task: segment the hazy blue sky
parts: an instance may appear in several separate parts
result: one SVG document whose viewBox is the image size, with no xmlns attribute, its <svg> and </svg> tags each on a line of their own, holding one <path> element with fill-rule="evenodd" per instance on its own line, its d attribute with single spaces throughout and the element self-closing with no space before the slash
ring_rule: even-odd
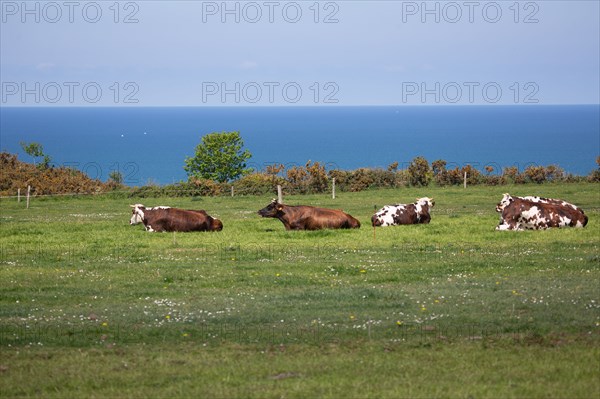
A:
<svg viewBox="0 0 600 399">
<path fill-rule="evenodd" d="M 267 105 L 527 104 L 600 103 L 600 10 L 598 1 L 425 1 L 295 1 L 218 2 L 202 1 L 55 1 L 1 1 L 1 57 L 2 105 L 124 105 L 128 106 Z"/>
</svg>

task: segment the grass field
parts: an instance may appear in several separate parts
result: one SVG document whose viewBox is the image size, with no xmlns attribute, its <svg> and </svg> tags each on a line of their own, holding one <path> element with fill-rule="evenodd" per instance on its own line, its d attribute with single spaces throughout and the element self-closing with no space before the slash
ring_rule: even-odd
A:
<svg viewBox="0 0 600 399">
<path fill-rule="evenodd" d="M 33 199 L 30 209 L 12 199 L 0 200 L 0 396 L 87 397 L 470 397 L 600 397 L 600 185 L 580 183 L 458 188 L 419 188 L 342 193 L 334 200 L 327 195 L 288 196 L 284 202 L 344 209 L 362 222 L 362 229 L 346 231 L 286 232 L 279 220 L 259 218 L 256 211 L 269 203 L 270 197 L 226 197 L 191 199 L 118 199 L 107 197 Z M 494 232 L 499 217 L 494 207 L 505 191 L 515 195 L 539 195 L 565 199 L 583 208 L 590 218 L 587 228 L 520 232 Z M 204 209 L 224 222 L 224 231 L 216 233 L 146 233 L 141 226 L 129 226 L 130 203 Z M 371 229 L 370 218 L 374 210 L 388 203 L 411 202 L 422 195 L 435 198 L 431 224 Z"/>
</svg>

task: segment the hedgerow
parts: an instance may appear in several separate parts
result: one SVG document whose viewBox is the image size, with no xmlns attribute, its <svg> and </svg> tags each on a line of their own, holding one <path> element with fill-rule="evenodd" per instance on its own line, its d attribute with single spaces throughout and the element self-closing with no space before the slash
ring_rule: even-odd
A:
<svg viewBox="0 0 600 399">
<path fill-rule="evenodd" d="M 361 168 L 353 170 L 327 169 L 321 162 L 308 161 L 304 166 L 294 166 L 286 169 L 284 165 L 269 165 L 262 171 L 256 171 L 229 182 L 217 182 L 213 180 L 192 177 L 187 181 L 166 185 L 151 184 L 139 187 L 126 187 L 113 179 L 106 182 L 90 178 L 81 171 L 64 167 L 52 167 L 42 168 L 18 160 L 16 155 L 3 152 L 0 156 L 0 196 L 14 196 L 19 188 L 24 195 L 28 185 L 32 187 L 32 195 L 59 194 L 95 194 L 111 192 L 138 198 L 169 196 L 174 197 L 195 197 L 232 195 L 257 195 L 274 194 L 280 185 L 285 194 L 304 194 L 330 192 L 335 181 L 336 190 L 343 192 L 355 192 L 376 188 L 396 188 L 412 186 L 424 187 L 433 184 L 440 186 L 464 185 L 465 177 L 467 185 L 496 185 L 559 182 L 577 182 L 581 181 L 600 182 L 600 156 L 596 160 L 598 167 L 586 177 L 568 174 L 557 165 L 531 165 L 521 171 L 515 166 L 506 167 L 499 171 L 488 165 L 483 172 L 469 164 L 447 169 L 447 161 L 439 159 L 430 164 L 424 157 L 416 157 L 406 169 L 398 169 L 398 163 L 394 162 L 386 168 Z"/>
<path fill-rule="evenodd" d="M 0 156 L 0 196 L 15 196 L 19 190 L 23 196 L 27 191 L 27 187 L 31 186 L 31 195 L 70 194 L 99 194 L 122 188 L 120 184 L 110 181 L 105 183 L 97 179 L 92 179 L 84 173 L 76 169 L 65 167 L 54 167 L 47 165 L 41 167 L 25 162 L 19 161 L 17 155 L 1 151 Z"/>
</svg>

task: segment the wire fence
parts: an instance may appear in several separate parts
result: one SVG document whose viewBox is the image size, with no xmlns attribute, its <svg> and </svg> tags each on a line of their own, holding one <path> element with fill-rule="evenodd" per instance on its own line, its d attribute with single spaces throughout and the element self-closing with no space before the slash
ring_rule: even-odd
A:
<svg viewBox="0 0 600 399">
<path fill-rule="evenodd" d="M 278 198 L 281 202 L 283 198 L 304 195 L 322 195 L 335 200 L 335 185 L 326 192 L 307 192 L 290 188 L 281 188 L 281 196 L 279 196 L 277 185 L 270 191 L 257 193 L 255 189 L 246 190 L 232 185 L 229 192 L 223 191 L 216 195 L 198 195 L 197 190 L 180 188 L 165 189 L 164 187 L 156 187 L 156 189 L 141 196 L 135 194 L 135 189 L 127 189 L 96 193 L 82 192 L 30 195 L 30 201 L 35 199 L 48 200 L 66 198 L 131 198 L 136 200 L 165 198 L 171 200 L 178 198 L 189 198 L 222 197 L 268 196 L 272 198 Z M 484 207 L 480 204 L 463 203 L 459 204 L 445 204 L 438 201 L 435 207 L 431 208 L 430 212 L 434 215 L 445 215 L 450 217 L 469 214 L 483 216 L 496 213 L 495 205 L 501 198 L 490 198 L 492 206 Z M 600 203 L 577 203 L 588 213 L 600 213 Z M 0 202 L 17 201 L 27 203 L 27 195 L 14 195 L 10 196 L 0 196 Z M 397 191 L 400 195 L 402 190 L 410 187 L 386 187 L 391 191 Z M 383 202 L 376 207 L 387 205 Z"/>
</svg>

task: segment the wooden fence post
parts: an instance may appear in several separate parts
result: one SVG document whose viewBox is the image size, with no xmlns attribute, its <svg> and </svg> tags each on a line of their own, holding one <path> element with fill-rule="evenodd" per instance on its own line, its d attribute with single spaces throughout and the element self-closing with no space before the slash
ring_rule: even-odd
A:
<svg viewBox="0 0 600 399">
<path fill-rule="evenodd" d="M 281 185 L 277 185 L 277 188 L 278 202 L 282 204 L 283 202 L 282 188 Z"/>
<path fill-rule="evenodd" d="M 336 188 L 335 186 L 336 180 L 334 177 L 332 180 L 332 199 L 335 199 L 336 195 Z"/>
<path fill-rule="evenodd" d="M 376 241 L 376 227 L 373 223 L 373 240 Z M 376 214 L 377 210 L 377 206 L 375 205 L 374 205 L 374 211 Z"/>
<path fill-rule="evenodd" d="M 26 206 L 27 210 L 29 208 L 30 200 L 30 195 L 31 187 L 32 186 L 28 185 L 27 192 Z"/>
<path fill-rule="evenodd" d="M 234 187 L 232 184 L 231 189 L 231 197 L 234 197 Z"/>
<path fill-rule="evenodd" d="M 17 194 L 18 203 L 22 202 L 21 201 L 21 191 L 19 187 Z"/>
<path fill-rule="evenodd" d="M 464 175 L 464 180 L 463 185 L 466 190 L 467 186 L 467 173 L 465 170 Z"/>
</svg>

